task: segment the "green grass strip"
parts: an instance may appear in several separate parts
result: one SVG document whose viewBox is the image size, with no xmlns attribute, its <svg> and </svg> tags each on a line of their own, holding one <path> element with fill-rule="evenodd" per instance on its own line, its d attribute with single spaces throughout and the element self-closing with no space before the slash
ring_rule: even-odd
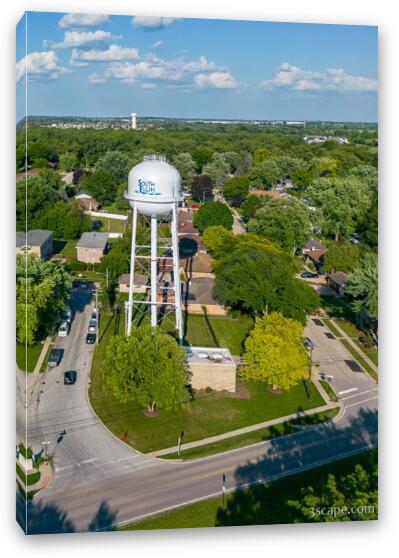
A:
<svg viewBox="0 0 399 558">
<path fill-rule="evenodd" d="M 330 319 L 324 319 L 324 322 L 331 331 L 337 338 L 341 338 L 342 336 L 342 335 L 336 328 Z"/>
<path fill-rule="evenodd" d="M 328 382 L 324 380 L 319 380 L 320 383 L 325 391 L 329 397 L 331 401 L 336 402 L 338 401 L 338 398 L 335 392 L 329 383 L 330 382 Z"/>
<path fill-rule="evenodd" d="M 343 344 L 356 360 L 369 374 L 374 380 L 378 381 L 378 375 L 369 365 L 350 344 L 347 340 L 343 339 L 340 339 L 341 343 Z"/>
</svg>

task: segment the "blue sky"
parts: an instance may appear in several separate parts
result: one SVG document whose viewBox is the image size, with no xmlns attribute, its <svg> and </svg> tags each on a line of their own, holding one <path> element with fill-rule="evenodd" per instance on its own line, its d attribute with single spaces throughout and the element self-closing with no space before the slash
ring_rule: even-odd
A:
<svg viewBox="0 0 399 558">
<path fill-rule="evenodd" d="M 136 111 L 141 116 L 247 119 L 288 119 L 362 121 L 377 121 L 377 82 L 378 43 L 377 27 L 221 20 L 189 19 L 29 12 L 17 25 L 17 121 L 25 115 L 25 89 L 28 85 L 28 115 L 124 116 Z M 25 21 L 27 21 L 27 49 L 25 43 Z"/>
</svg>

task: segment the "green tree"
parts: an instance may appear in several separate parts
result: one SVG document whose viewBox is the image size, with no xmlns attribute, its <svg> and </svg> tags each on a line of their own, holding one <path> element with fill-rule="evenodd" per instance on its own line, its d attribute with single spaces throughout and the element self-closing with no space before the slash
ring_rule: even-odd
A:
<svg viewBox="0 0 399 558">
<path fill-rule="evenodd" d="M 63 309 L 69 296 L 68 290 L 71 285 L 71 277 L 62 265 L 53 263 L 49 261 L 43 261 L 35 255 L 20 255 L 16 258 L 16 326 L 17 340 L 21 343 L 33 344 L 38 337 L 49 332 Z"/>
<path fill-rule="evenodd" d="M 125 154 L 119 151 L 107 151 L 103 156 L 98 159 L 94 167 L 94 172 L 111 172 L 114 178 L 116 184 L 127 180 L 128 174 L 133 165 L 131 159 Z"/>
<path fill-rule="evenodd" d="M 213 183 L 219 186 L 222 185 L 226 177 L 230 170 L 230 166 L 225 159 L 224 154 L 220 153 L 214 153 L 211 160 L 203 168 L 203 174 L 207 175 L 212 179 Z"/>
<path fill-rule="evenodd" d="M 370 246 L 375 248 L 378 244 L 378 193 L 376 189 L 372 195 L 371 203 L 369 208 L 360 223 L 359 229 L 362 234 L 362 239 Z"/>
<path fill-rule="evenodd" d="M 246 380 L 265 382 L 273 387 L 286 390 L 296 385 L 299 381 L 304 380 L 308 377 L 308 356 L 304 344 L 304 329 L 301 324 L 276 312 L 273 312 L 267 316 L 257 321 L 245 342 L 244 366 L 240 375 Z"/>
<path fill-rule="evenodd" d="M 378 256 L 374 253 L 366 253 L 355 268 L 350 277 L 349 283 L 345 291 L 355 298 L 353 305 L 356 312 L 365 311 L 373 318 L 377 318 L 378 312 Z"/>
<path fill-rule="evenodd" d="M 105 203 L 114 202 L 116 198 L 117 187 L 118 183 L 116 177 L 112 171 L 113 170 L 99 170 L 91 174 L 86 175 L 81 182 L 81 189 L 87 191 L 101 203 Z"/>
<path fill-rule="evenodd" d="M 65 171 L 73 171 L 77 164 L 76 154 L 69 152 L 60 155 L 59 160 L 59 166 L 60 170 Z"/>
<path fill-rule="evenodd" d="M 320 308 L 320 300 L 319 295 L 312 287 L 297 279 L 294 278 L 279 289 L 279 301 L 278 310 L 286 317 L 294 319 L 303 325 L 306 326 L 307 314 L 315 312 Z"/>
<path fill-rule="evenodd" d="M 248 195 L 248 190 L 250 183 L 250 179 L 246 176 L 235 176 L 225 182 L 223 188 L 224 197 L 233 203 L 231 204 L 236 207 L 240 207 Z"/>
<path fill-rule="evenodd" d="M 344 178 L 321 178 L 312 183 L 308 190 L 308 196 L 313 202 L 315 206 L 321 209 L 322 218 L 321 227 L 325 235 L 326 234 L 334 235 L 337 242 L 343 237 L 347 237 L 354 232 L 357 223 L 362 217 L 370 205 L 371 193 L 368 185 L 362 182 L 358 178 L 352 177 Z"/>
<path fill-rule="evenodd" d="M 255 151 L 253 157 L 254 164 L 257 165 L 264 161 L 265 160 L 271 157 L 273 157 L 273 152 L 266 148 L 262 147 L 258 147 Z"/>
<path fill-rule="evenodd" d="M 207 227 L 218 225 L 222 226 L 228 230 L 232 230 L 233 221 L 233 217 L 231 212 L 227 205 L 216 201 L 208 201 L 203 204 L 198 211 L 194 214 L 193 223 L 199 230 L 201 234 L 204 232 Z"/>
<path fill-rule="evenodd" d="M 105 383 L 111 390 L 115 398 L 122 403 L 134 401 L 144 407 L 150 412 L 154 412 L 155 407 L 169 409 L 177 408 L 187 403 L 190 399 L 187 387 L 189 380 L 189 374 L 184 363 L 185 353 L 172 337 L 158 328 L 154 329 L 146 324 L 134 330 L 131 336 L 127 337 L 117 336 L 112 339 L 106 351 L 103 363 L 103 375 Z"/>
<path fill-rule="evenodd" d="M 195 162 L 190 153 L 185 152 L 181 152 L 175 156 L 172 161 L 174 166 L 176 167 L 182 178 L 184 182 L 194 173 L 195 169 Z"/>
<path fill-rule="evenodd" d="M 47 229 L 52 231 L 55 238 L 66 239 L 66 240 L 79 238 L 83 231 L 90 231 L 92 227 L 90 218 L 73 203 L 68 203 L 60 201 L 43 211 L 36 217 L 34 225 L 38 228 Z"/>
<path fill-rule="evenodd" d="M 34 221 L 39 213 L 52 205 L 61 199 L 61 194 L 58 188 L 54 187 L 54 185 L 45 181 L 39 175 L 28 178 L 26 182 L 25 179 L 19 180 L 16 185 L 16 220 L 17 230 L 23 230 L 31 228 Z"/>
<path fill-rule="evenodd" d="M 255 216 L 256 211 L 262 207 L 266 201 L 263 197 L 253 195 L 249 194 L 242 205 L 241 210 L 242 216 L 245 222 L 247 222 Z"/>
<path fill-rule="evenodd" d="M 248 227 L 248 231 L 263 235 L 272 240 L 278 243 L 294 255 L 299 247 L 301 247 L 308 238 L 311 228 L 309 211 L 306 205 L 301 199 L 290 197 L 285 199 L 269 200 L 257 211 L 254 218 L 249 220 Z"/>
<path fill-rule="evenodd" d="M 342 241 L 344 242 L 331 244 L 328 249 L 328 252 L 324 255 L 323 262 L 323 269 L 328 273 L 337 271 L 341 271 L 345 273 L 351 273 L 358 263 L 360 256 L 360 249 L 354 244 L 348 241 Z"/>
<path fill-rule="evenodd" d="M 216 258 L 222 257 L 231 252 L 236 244 L 236 236 L 230 231 L 229 231 L 224 227 L 220 225 L 214 225 L 206 228 L 203 234 L 203 241 L 208 251 Z"/>
</svg>

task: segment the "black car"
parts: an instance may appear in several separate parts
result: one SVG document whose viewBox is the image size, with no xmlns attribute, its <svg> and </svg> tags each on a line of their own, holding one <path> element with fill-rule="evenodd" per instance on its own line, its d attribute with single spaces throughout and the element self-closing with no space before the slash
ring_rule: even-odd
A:
<svg viewBox="0 0 399 558">
<path fill-rule="evenodd" d="M 316 278 L 318 275 L 318 274 L 313 272 L 307 271 L 302 273 L 301 274 L 301 278 L 308 278 L 308 279 L 312 278 Z"/>
<path fill-rule="evenodd" d="M 62 358 L 64 350 L 59 348 L 53 348 L 50 353 L 48 360 L 48 365 L 49 367 L 53 367 L 58 366 Z"/>
<path fill-rule="evenodd" d="M 307 337 L 306 337 L 304 342 L 304 346 L 309 350 L 313 350 L 314 348 L 314 343 Z"/>
<path fill-rule="evenodd" d="M 96 340 L 96 333 L 88 333 L 86 336 L 86 344 L 94 344 Z"/>
<path fill-rule="evenodd" d="M 64 384 L 67 385 L 74 385 L 77 379 L 77 372 L 75 371 L 66 371 L 64 374 Z"/>
</svg>

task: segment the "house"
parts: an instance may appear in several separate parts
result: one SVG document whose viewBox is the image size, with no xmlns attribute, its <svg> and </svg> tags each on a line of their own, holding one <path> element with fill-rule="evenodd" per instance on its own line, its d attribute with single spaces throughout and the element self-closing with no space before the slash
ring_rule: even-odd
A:
<svg viewBox="0 0 399 558">
<path fill-rule="evenodd" d="M 305 244 L 302 249 L 302 254 L 304 255 L 315 250 L 327 250 L 325 246 L 320 242 L 311 238 Z"/>
<path fill-rule="evenodd" d="M 265 190 L 253 188 L 249 188 L 249 192 L 248 190 L 249 195 L 253 195 L 259 197 L 268 197 L 274 199 L 283 199 L 288 197 L 289 195 L 288 193 L 283 191 Z"/>
<path fill-rule="evenodd" d="M 197 314 L 202 314 L 204 306 L 208 314 L 213 315 L 226 315 L 226 310 L 223 305 L 220 305 L 213 294 L 214 286 L 215 282 L 213 278 L 203 277 L 197 277 L 189 279 L 183 283 L 182 294 L 182 302 L 183 306 L 188 313 Z"/>
<path fill-rule="evenodd" d="M 140 274 L 134 273 L 134 282 L 133 293 L 144 293 L 147 291 L 148 277 Z M 118 287 L 119 293 L 129 293 L 130 272 L 126 274 L 122 274 L 118 279 Z"/>
<path fill-rule="evenodd" d="M 222 348 L 194 347 L 190 346 L 185 348 L 186 354 L 186 360 L 191 376 L 191 386 L 196 390 L 209 388 L 220 391 L 225 390 L 231 392 L 236 392 L 236 364 L 228 349 Z"/>
<path fill-rule="evenodd" d="M 189 257 L 185 258 L 180 258 L 180 267 L 188 278 L 197 278 L 204 277 L 214 279 L 213 264 L 213 259 L 208 253 L 202 252 L 198 252 L 193 255 Z"/>
<path fill-rule="evenodd" d="M 96 211 L 100 208 L 100 204 L 97 200 L 87 193 L 82 192 L 74 196 L 75 201 L 79 208 L 83 211 Z"/>
<path fill-rule="evenodd" d="M 46 259 L 51 256 L 53 249 L 53 239 L 52 232 L 47 230 L 31 230 L 26 233 L 24 232 L 16 232 L 16 254 L 34 254 L 42 259 Z"/>
<path fill-rule="evenodd" d="M 108 249 L 108 234 L 99 232 L 84 232 L 82 235 L 76 246 L 77 250 L 77 260 L 87 263 L 96 263 L 100 262 L 102 257 Z"/>
<path fill-rule="evenodd" d="M 339 271 L 326 275 L 326 281 L 327 285 L 339 295 L 343 294 L 346 287 L 349 279 L 349 275 L 348 275 L 343 272 Z"/>
</svg>

